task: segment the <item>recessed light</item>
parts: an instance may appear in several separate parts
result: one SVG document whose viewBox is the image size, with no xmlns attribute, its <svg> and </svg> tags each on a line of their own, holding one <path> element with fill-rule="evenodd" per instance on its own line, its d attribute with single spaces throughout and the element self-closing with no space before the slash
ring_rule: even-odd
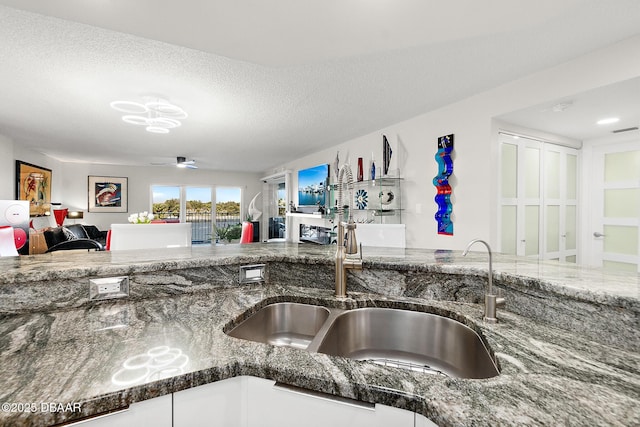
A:
<svg viewBox="0 0 640 427">
<path fill-rule="evenodd" d="M 608 118 L 602 119 L 596 122 L 599 125 L 603 125 L 615 123 L 619 121 L 619 118 L 617 117 L 612 117 Z"/>
</svg>

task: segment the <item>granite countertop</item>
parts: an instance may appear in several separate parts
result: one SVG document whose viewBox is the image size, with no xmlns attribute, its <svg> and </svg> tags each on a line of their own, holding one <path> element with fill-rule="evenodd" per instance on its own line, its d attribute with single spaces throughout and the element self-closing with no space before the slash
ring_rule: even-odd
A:
<svg viewBox="0 0 640 427">
<path fill-rule="evenodd" d="M 368 292 L 350 292 L 348 300 L 335 300 L 329 287 L 297 286 L 276 279 L 268 284 L 239 285 L 230 279 L 206 291 L 179 293 L 152 298 L 66 307 L 62 309 L 0 314 L 0 401 L 19 403 L 80 403 L 82 415 L 95 414 L 191 387 L 241 375 L 251 375 L 341 396 L 415 410 L 442 426 L 477 425 L 640 425 L 640 356 L 637 352 L 598 343 L 573 332 L 501 309 L 499 324 L 483 324 L 481 304 L 432 300 Z M 289 348 L 283 348 L 228 337 L 222 330 L 243 318 L 248 309 L 276 301 L 302 302 L 344 308 L 367 306 L 387 306 L 453 315 L 479 331 L 495 354 L 501 368 L 500 376 L 484 380 L 445 378 Z M 331 263 L 331 253 L 324 247 L 249 245 L 251 249 L 237 247 L 139 254 L 95 253 L 2 261 L 0 289 L 19 289 L 26 280 L 58 279 L 80 275 L 147 274 L 144 280 L 162 282 L 176 288 L 195 278 L 184 275 L 189 269 L 223 263 L 270 262 Z M 448 268 L 457 274 L 481 272 L 483 256 L 479 253 L 464 266 L 458 253 L 410 250 L 388 257 L 389 253 L 365 253 L 368 265 L 391 269 L 420 268 L 446 273 Z M 125 360 L 165 345 L 178 355 L 175 370 L 144 375 L 124 369 Z M 46 425 L 80 416 L 71 412 L 37 412 L 32 414 L 0 412 L 0 425 Z M 634 297 L 592 289 L 579 288 L 590 298 L 612 301 L 634 301 Z M 521 265 L 499 260 L 496 264 L 497 274 L 522 275 Z M 568 276 L 597 277 L 600 273 L 559 265 L 554 270 Z M 553 265 L 538 267 L 538 276 L 551 275 Z M 637 286 L 632 276 L 623 276 L 621 282 Z M 556 292 L 556 283 L 557 277 L 550 277 L 548 286 Z M 558 292 L 574 293 L 570 286 Z M 58 271 L 50 263 L 62 264 Z"/>
<path fill-rule="evenodd" d="M 208 246 L 195 246 L 191 248 L 162 249 L 141 251 L 93 252 L 89 254 L 83 251 L 60 251 L 42 255 L 0 258 L 0 285 L 42 280 L 71 278 L 80 276 L 129 274 L 137 272 L 206 266 L 227 262 L 241 263 L 289 260 L 298 261 L 311 259 L 332 264 L 336 247 L 306 244 L 269 243 L 264 244 Z M 533 279 L 544 284 L 547 290 L 604 302 L 608 299 L 622 298 L 640 301 L 640 275 L 579 266 L 575 264 L 546 261 L 500 254 L 494 254 L 493 268 L 496 279 L 503 277 L 517 277 Z M 466 257 L 461 257 L 461 251 L 416 249 L 376 248 L 364 247 L 364 266 L 377 266 L 395 269 L 421 269 L 453 274 L 487 273 L 487 256 L 485 251 L 472 252 Z"/>
</svg>

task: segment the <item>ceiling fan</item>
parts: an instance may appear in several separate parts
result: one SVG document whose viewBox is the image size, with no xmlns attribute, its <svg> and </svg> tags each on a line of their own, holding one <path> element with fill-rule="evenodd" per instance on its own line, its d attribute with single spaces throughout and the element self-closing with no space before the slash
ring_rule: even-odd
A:
<svg viewBox="0 0 640 427">
<path fill-rule="evenodd" d="M 180 156 L 179 155 L 176 159 L 176 163 L 152 163 L 152 165 L 157 166 L 175 165 L 177 167 L 182 168 L 197 169 L 199 168 L 195 165 L 196 161 L 194 160 L 187 160 L 186 157 Z"/>
</svg>

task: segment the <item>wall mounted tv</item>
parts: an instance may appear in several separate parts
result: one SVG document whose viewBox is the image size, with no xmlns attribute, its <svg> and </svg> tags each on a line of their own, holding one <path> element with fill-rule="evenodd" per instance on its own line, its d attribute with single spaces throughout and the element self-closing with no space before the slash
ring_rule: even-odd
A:
<svg viewBox="0 0 640 427">
<path fill-rule="evenodd" d="M 298 205 L 301 207 L 315 207 L 316 209 L 321 206 L 326 207 L 327 188 L 329 181 L 329 164 L 323 164 L 311 168 L 303 169 L 298 171 Z"/>
</svg>

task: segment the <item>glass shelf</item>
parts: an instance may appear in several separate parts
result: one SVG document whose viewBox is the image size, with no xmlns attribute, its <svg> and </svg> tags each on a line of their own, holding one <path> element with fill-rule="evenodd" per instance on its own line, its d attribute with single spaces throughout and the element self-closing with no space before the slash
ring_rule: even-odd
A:
<svg viewBox="0 0 640 427">
<path fill-rule="evenodd" d="M 385 224 L 402 224 L 401 182 L 404 178 L 384 176 L 386 177 L 379 177 L 373 180 L 354 181 L 353 200 L 345 201 L 349 206 L 352 216 L 357 220 L 363 220 L 368 223 Z M 332 206 L 331 213 L 326 217 L 333 218 L 336 210 L 337 185 L 333 183 L 330 187 L 330 206 Z M 350 192 L 343 188 L 343 197 L 349 197 Z M 349 210 L 345 209 L 345 217 Z M 362 206 L 359 210 L 358 206 Z"/>
</svg>

